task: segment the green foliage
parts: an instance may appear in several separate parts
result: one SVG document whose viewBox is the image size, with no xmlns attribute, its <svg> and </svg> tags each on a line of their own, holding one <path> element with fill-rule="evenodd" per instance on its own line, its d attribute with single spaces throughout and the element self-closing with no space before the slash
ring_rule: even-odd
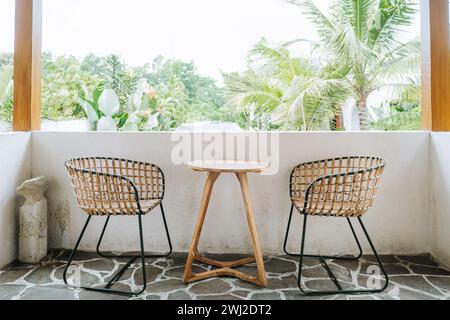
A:
<svg viewBox="0 0 450 320">
<path fill-rule="evenodd" d="M 168 123 L 173 122 L 173 124 L 168 126 L 163 126 L 164 130 L 175 128 L 175 124 L 179 125 L 185 122 L 194 122 L 207 120 L 212 121 L 226 121 L 233 117 L 224 106 L 224 101 L 222 89 L 217 86 L 215 80 L 205 77 L 199 75 L 193 62 L 188 63 L 178 60 L 164 59 L 161 55 L 153 61 L 152 70 L 147 76 L 148 81 L 156 90 L 161 100 L 159 104 L 159 110 L 164 112 L 160 113 L 162 118 L 167 118 L 161 123 Z M 170 121 L 171 117 L 174 121 Z"/>
<path fill-rule="evenodd" d="M 0 54 L 0 120 L 5 122 L 11 123 L 12 119 L 13 105 L 13 69 L 12 64 L 7 64 L 7 62 L 2 65 L 3 60 Z"/>
<path fill-rule="evenodd" d="M 82 69 L 78 59 L 72 56 L 61 56 L 55 57 L 49 53 L 44 53 L 42 56 L 42 119 L 59 120 L 82 119 L 84 116 L 77 99 L 84 83 L 89 89 L 96 87 L 101 80 L 98 75 Z"/>
<path fill-rule="evenodd" d="M 389 116 L 383 117 L 376 121 L 371 124 L 371 127 L 374 129 L 386 131 L 411 131 L 420 130 L 422 126 L 422 111 L 420 107 L 416 105 L 404 104 L 394 104 L 391 108 L 391 112 Z"/>
<path fill-rule="evenodd" d="M 422 126 L 422 110 L 420 105 L 421 87 L 412 85 L 402 89 L 399 99 L 395 100 L 390 103 L 390 111 L 389 115 L 385 115 L 382 110 L 375 110 L 377 118 L 371 123 L 371 128 L 378 130 L 389 131 L 406 131 L 421 130 Z"/>
<path fill-rule="evenodd" d="M 13 60 L 14 58 L 12 53 L 1 53 L 0 56 L 0 71 L 4 67 L 12 66 L 13 64 Z"/>
<path fill-rule="evenodd" d="M 111 89 L 115 91 L 119 98 L 120 102 L 124 105 L 128 103 L 128 99 L 135 91 L 137 87 L 137 83 L 139 79 L 139 75 L 134 72 L 129 68 L 122 62 L 120 57 L 116 55 L 111 55 L 106 58 L 104 69 L 101 73 L 102 83 L 103 87 Z"/>
<path fill-rule="evenodd" d="M 300 130 L 324 130 L 335 129 L 335 118 L 341 111 L 342 105 L 350 99 L 354 99 L 358 108 L 362 130 L 369 129 L 367 100 L 371 94 L 383 88 L 388 88 L 391 95 L 386 100 L 398 100 L 402 103 L 411 88 L 420 88 L 420 62 L 418 42 L 399 43 L 398 38 L 402 28 L 411 24 L 415 11 L 412 1 L 404 0 L 337 0 L 326 15 L 319 9 L 313 0 L 285 0 L 300 7 L 316 29 L 321 41 L 314 43 L 311 58 L 293 57 L 288 47 L 301 40 L 295 40 L 280 46 L 270 46 L 264 39 L 250 52 L 248 70 L 243 74 L 224 74 L 228 105 L 246 115 L 246 128 Z M 414 114 L 393 111 L 392 117 L 397 119 L 401 116 L 402 123 L 411 120 L 410 128 L 416 128 L 415 112 L 410 110 Z M 387 117 L 374 121 L 374 126 L 382 126 Z M 419 104 L 420 91 L 412 102 Z"/>
<path fill-rule="evenodd" d="M 154 119 L 150 116 L 148 96 L 143 96 L 147 93 L 148 85 L 145 80 L 139 82 L 133 96 L 127 98 L 128 105 L 121 104 L 118 94 L 113 89 L 98 87 L 91 93 L 84 86 L 84 93 L 79 97 L 79 102 L 89 121 L 91 126 L 91 130 L 96 131 L 141 131 L 146 129 L 155 127 L 156 124 L 149 127 Z"/>
<path fill-rule="evenodd" d="M 352 97 L 356 100 L 362 129 L 368 129 L 368 112 L 367 100 L 370 95 L 381 88 L 389 87 L 393 89 L 403 88 L 409 85 L 416 85 L 420 84 L 417 77 L 420 73 L 419 45 L 417 41 L 402 44 L 399 40 L 399 36 L 403 28 L 412 25 L 415 11 L 413 0 L 337 0 L 328 13 L 324 13 L 318 8 L 313 0 L 285 0 L 288 2 L 301 8 L 319 33 L 320 41 L 316 45 L 315 55 L 322 57 L 322 63 L 332 65 L 342 65 L 347 71 L 341 75 L 352 88 Z M 396 95 L 390 98 L 395 99 Z"/>
<path fill-rule="evenodd" d="M 274 47 L 269 45 L 263 38 L 250 53 L 248 69 L 244 74 L 233 73 L 224 75 L 225 80 L 228 105 L 248 116 L 246 127 L 262 130 L 282 129 L 287 130 L 330 130 L 335 116 L 341 105 L 348 89 L 346 83 L 336 76 L 335 72 L 329 68 L 325 69 L 320 69 L 309 59 L 292 57 L 286 45 Z"/>
<path fill-rule="evenodd" d="M 42 53 L 42 119 L 61 120 L 81 119 L 86 117 L 86 108 L 84 98 L 91 95 L 98 98 L 105 88 L 112 89 L 119 97 L 121 113 L 131 115 L 136 111 L 131 99 L 138 88 L 140 80 L 145 79 L 151 84 L 149 96 L 144 97 L 145 103 L 148 107 L 143 117 L 139 122 L 139 130 L 171 130 L 186 122 L 190 122 L 207 120 L 214 121 L 234 121 L 234 115 L 224 107 L 222 90 L 213 79 L 199 76 L 193 63 L 187 63 L 177 60 L 169 60 L 159 57 L 152 64 L 139 67 L 130 67 L 123 63 L 120 57 L 113 55 L 105 57 L 98 57 L 92 54 L 88 55 L 82 59 L 71 56 L 54 56 L 49 53 Z M 2 96 L 12 77 L 12 54 L 0 54 L 0 96 L 3 102 L 0 109 L 0 119 L 11 121 L 12 115 L 12 86 L 9 87 L 8 96 Z M 158 121 L 155 127 L 148 128 L 147 123 L 153 115 Z M 97 102 L 92 99 L 88 101 L 95 106 Z"/>
<path fill-rule="evenodd" d="M 228 114 L 223 106 L 223 100 L 221 90 L 212 79 L 199 76 L 193 64 L 175 60 L 167 60 L 159 56 L 150 67 L 146 65 L 139 68 L 130 68 L 121 62 L 118 56 L 110 56 L 103 60 L 98 60 L 92 55 L 86 57 L 83 61 L 83 68 L 88 70 L 91 63 L 96 64 L 96 71 L 101 75 L 101 79 L 93 94 L 87 89 L 80 95 L 81 99 L 80 104 L 84 113 L 89 119 L 93 130 L 97 130 L 97 124 L 105 114 L 101 112 L 97 99 L 89 97 L 100 96 L 105 88 L 113 90 L 118 96 L 120 103 L 120 112 L 112 116 L 118 130 L 127 129 L 166 131 L 172 130 L 187 122 L 205 120 L 218 120 L 222 121 L 229 118 Z M 136 94 L 143 97 L 138 106 L 135 100 Z M 108 123 L 112 125 L 111 118 Z"/>
<path fill-rule="evenodd" d="M 186 114 L 187 116 L 188 101 L 188 97 L 183 83 L 176 79 L 172 79 L 172 81 L 158 84 L 153 90 L 149 98 L 151 113 L 157 120 L 157 124 L 154 130 L 159 131 L 168 131 L 176 128 L 187 121 Z"/>
</svg>

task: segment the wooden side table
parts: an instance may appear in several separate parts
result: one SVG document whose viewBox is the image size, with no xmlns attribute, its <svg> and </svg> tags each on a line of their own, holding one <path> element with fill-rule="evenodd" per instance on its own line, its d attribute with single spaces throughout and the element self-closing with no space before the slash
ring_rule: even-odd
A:
<svg viewBox="0 0 450 320">
<path fill-rule="evenodd" d="M 184 277 L 184 282 L 189 283 L 219 276 L 229 276 L 236 277 L 244 281 L 250 282 L 260 286 L 267 286 L 267 282 L 263 257 L 257 231 L 257 228 L 250 196 L 247 173 L 260 173 L 264 169 L 268 167 L 268 164 L 255 162 L 219 161 L 199 161 L 187 164 L 194 170 L 200 172 L 208 172 L 208 177 L 205 186 L 198 219 L 188 257 Z M 231 262 L 222 262 L 213 260 L 202 256 L 198 251 L 199 242 L 214 185 L 217 180 L 222 173 L 234 173 L 240 182 L 246 213 L 249 229 L 254 251 L 254 256 Z M 232 268 L 248 264 L 256 261 L 258 272 L 258 276 L 254 277 L 247 275 Z M 218 269 L 198 274 L 193 274 L 192 268 L 194 260 L 220 268 Z"/>
</svg>

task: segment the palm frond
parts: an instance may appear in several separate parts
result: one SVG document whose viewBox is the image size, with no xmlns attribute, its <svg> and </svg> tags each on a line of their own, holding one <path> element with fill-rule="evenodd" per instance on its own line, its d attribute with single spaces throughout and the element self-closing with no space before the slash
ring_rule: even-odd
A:
<svg viewBox="0 0 450 320">
<path fill-rule="evenodd" d="M 421 81 L 420 77 L 421 61 L 420 52 L 418 47 L 407 48 L 406 48 L 403 53 L 393 56 L 386 60 L 374 70 L 373 75 L 376 85 L 373 87 L 377 88 L 389 86 L 392 83 L 398 84 L 406 86 L 413 85 L 420 87 Z"/>
<path fill-rule="evenodd" d="M 323 79 L 319 77 L 311 78 L 304 78 L 296 77 L 291 86 L 284 96 L 280 105 L 274 113 L 273 121 L 278 124 L 284 129 L 309 131 L 310 130 L 329 130 L 329 124 L 340 108 L 347 95 L 339 95 L 339 90 L 346 85 L 341 80 L 335 79 Z"/>
<path fill-rule="evenodd" d="M 360 41 L 352 25 L 347 21 L 343 21 L 339 26 L 335 35 L 335 37 L 330 44 L 337 57 L 338 57 L 343 61 L 350 61 L 354 64 L 360 65 L 364 63 L 364 59 L 367 51 L 364 47 L 364 43 Z"/>
<path fill-rule="evenodd" d="M 224 73 L 223 75 L 225 82 L 226 106 L 240 111 L 248 109 L 260 113 L 270 112 L 274 110 L 279 103 L 283 93 L 282 89 L 267 79 L 262 77 L 258 77 L 250 72 L 244 75 L 240 75 L 235 73 L 229 74 Z"/>
<path fill-rule="evenodd" d="M 397 43 L 396 36 L 403 28 L 411 25 L 414 20 L 414 15 L 417 11 L 414 7 L 416 3 L 411 0 L 378 0 L 378 10 L 373 11 L 371 20 L 372 24 L 370 31 L 369 46 L 373 48 L 378 48 L 378 50 L 384 50 L 388 49 Z"/>
<path fill-rule="evenodd" d="M 255 71 L 259 76 L 263 75 L 265 77 L 279 81 L 286 86 L 290 84 L 296 75 L 312 76 L 314 73 L 309 59 L 303 58 L 293 58 L 286 45 L 276 45 L 272 46 L 268 44 L 266 40 L 262 39 L 251 51 L 249 55 L 249 65 L 250 69 Z"/>
<path fill-rule="evenodd" d="M 377 59 L 373 61 L 372 65 L 374 70 L 382 70 L 384 66 L 390 64 L 391 62 L 403 57 L 418 56 L 420 57 L 420 51 L 421 47 L 420 40 L 410 40 L 412 41 L 402 42 L 390 47 L 385 51 L 373 51 Z"/>
<path fill-rule="evenodd" d="M 328 42 L 332 40 L 332 35 L 335 34 L 336 28 L 333 21 L 317 7 L 313 0 L 285 0 L 291 4 L 297 6 L 301 8 L 303 12 L 314 25 L 319 35 L 323 41 Z"/>
<path fill-rule="evenodd" d="M 316 41 L 309 39 L 302 38 L 298 38 L 298 39 L 291 40 L 286 42 L 282 44 L 282 46 L 287 47 L 300 43 L 307 43 L 313 46 L 314 47 L 316 47 L 320 45 L 320 43 Z"/>
<path fill-rule="evenodd" d="M 341 19 L 344 17 L 350 17 L 349 23 L 350 22 L 354 30 L 355 35 L 360 41 L 364 41 L 368 33 L 369 27 L 368 23 L 372 12 L 375 1 L 371 0 L 341 0 L 338 4 L 342 11 L 340 15 L 336 18 Z"/>
</svg>

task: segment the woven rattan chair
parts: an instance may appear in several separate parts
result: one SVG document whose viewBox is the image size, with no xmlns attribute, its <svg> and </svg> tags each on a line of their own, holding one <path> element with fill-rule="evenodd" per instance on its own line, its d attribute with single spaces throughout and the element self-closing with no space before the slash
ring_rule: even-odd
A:
<svg viewBox="0 0 450 320">
<path fill-rule="evenodd" d="M 385 164 L 383 159 L 372 157 L 347 157 L 306 163 L 298 166 L 292 172 L 290 183 L 290 192 L 292 204 L 284 245 L 284 250 L 288 255 L 300 257 L 300 263 L 298 281 L 298 286 L 304 295 L 353 294 L 363 294 L 383 292 L 388 286 L 389 279 L 372 241 L 363 223 L 362 218 L 373 205 L 382 176 L 384 172 Z M 359 249 L 359 255 L 354 257 L 340 257 L 305 255 L 305 244 L 308 216 L 346 218 Z M 338 260 L 359 260 L 362 256 L 362 248 L 350 218 L 357 218 L 370 245 L 386 281 L 383 288 L 375 290 L 368 289 L 358 290 L 344 290 L 331 270 L 325 260 L 329 259 Z M 303 288 L 302 281 L 302 274 L 304 258 L 318 259 L 326 270 L 338 291 L 308 291 Z M 299 255 L 288 252 L 287 247 L 294 209 L 304 216 L 303 230 L 301 244 L 301 250 Z"/>
<path fill-rule="evenodd" d="M 67 161 L 66 165 L 79 206 L 88 216 L 79 238 L 64 270 L 63 277 L 65 283 L 68 287 L 67 272 L 73 260 L 90 221 L 93 216 L 107 217 L 97 245 L 97 253 L 103 258 L 131 258 L 129 262 L 115 274 L 104 288 L 94 288 L 82 287 L 81 289 L 127 295 L 139 295 L 145 291 L 147 282 L 146 277 L 145 258 L 151 258 L 168 257 L 172 252 L 172 246 L 162 202 L 164 197 L 165 189 L 165 180 L 163 172 L 156 165 L 140 162 L 120 159 L 106 158 L 82 158 Z M 101 252 L 100 247 L 106 230 L 111 218 L 117 216 L 137 216 L 139 229 L 140 255 L 108 255 Z M 144 246 L 142 224 L 142 217 L 148 214 L 159 206 L 160 207 L 170 250 L 168 254 L 160 255 L 145 255 Z M 119 281 L 127 269 L 139 258 L 142 264 L 143 288 L 137 292 L 125 292 L 111 289 L 114 284 Z"/>
</svg>

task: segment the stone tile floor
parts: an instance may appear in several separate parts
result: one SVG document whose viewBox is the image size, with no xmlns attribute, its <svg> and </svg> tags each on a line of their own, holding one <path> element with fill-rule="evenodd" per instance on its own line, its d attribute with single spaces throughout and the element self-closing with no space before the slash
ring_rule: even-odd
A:
<svg viewBox="0 0 450 320">
<path fill-rule="evenodd" d="M 297 278 L 298 263 L 292 258 L 284 256 L 266 257 L 266 266 L 269 282 L 268 288 L 260 288 L 234 278 L 217 278 L 185 286 L 181 281 L 186 260 L 184 254 L 174 254 L 171 258 L 148 260 L 146 268 L 148 280 L 146 293 L 132 299 L 159 300 L 163 299 L 184 300 L 243 300 L 270 300 L 274 299 L 293 300 L 304 299 L 297 288 Z M 15 264 L 0 272 L 0 300 L 84 300 L 131 299 L 125 296 L 97 293 L 81 290 L 71 290 L 65 287 L 62 280 L 62 273 L 69 254 L 68 250 L 53 253 L 39 265 L 29 265 Z M 440 267 L 428 256 L 382 256 L 386 269 L 392 278 L 386 293 L 373 295 L 345 296 L 340 295 L 319 297 L 313 299 L 336 299 L 417 300 L 431 299 L 440 300 L 450 300 L 450 272 Z M 76 258 L 82 285 L 88 285 L 101 283 L 105 284 L 126 260 L 118 259 L 112 261 L 99 258 L 94 253 L 79 253 Z M 371 281 L 370 274 L 374 258 L 366 255 L 360 262 L 344 262 L 330 261 L 330 267 L 344 286 L 349 288 L 364 287 Z M 330 290 L 335 288 L 318 261 L 306 259 L 306 267 L 304 271 L 305 285 L 311 289 Z M 124 275 L 119 283 L 113 287 L 122 290 L 135 290 L 143 283 L 139 263 L 135 263 Z M 251 265 L 238 268 L 243 272 L 255 274 L 256 270 Z M 212 267 L 196 263 L 194 271 L 201 272 Z M 239 256 L 213 256 L 214 259 L 233 260 Z"/>
</svg>

